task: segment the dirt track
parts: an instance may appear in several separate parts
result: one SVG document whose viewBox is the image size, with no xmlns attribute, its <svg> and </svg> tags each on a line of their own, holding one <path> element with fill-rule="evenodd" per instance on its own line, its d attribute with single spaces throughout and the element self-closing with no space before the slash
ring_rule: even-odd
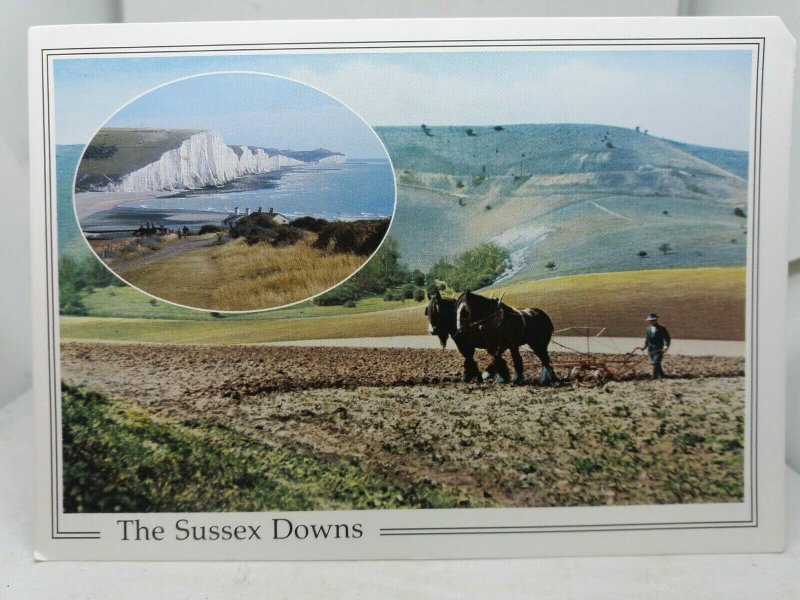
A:
<svg viewBox="0 0 800 600">
<path fill-rule="evenodd" d="M 462 363 L 457 353 L 434 350 L 114 345 L 69 343 L 62 346 L 63 380 L 141 403 L 161 419 L 179 422 L 208 422 L 226 426 L 270 445 L 286 447 L 320 458 L 342 460 L 400 483 L 432 481 L 463 494 L 474 504 L 520 506 L 741 501 L 744 406 L 743 360 L 738 358 L 670 356 L 664 366 L 676 378 L 655 382 L 646 379 L 647 365 L 626 381 L 602 383 L 569 382 L 549 389 L 531 384 L 539 369 L 535 357 L 526 354 L 527 386 L 455 383 Z M 556 353 L 556 364 L 570 356 Z M 478 362 L 485 365 L 488 357 L 479 354 Z"/>
</svg>

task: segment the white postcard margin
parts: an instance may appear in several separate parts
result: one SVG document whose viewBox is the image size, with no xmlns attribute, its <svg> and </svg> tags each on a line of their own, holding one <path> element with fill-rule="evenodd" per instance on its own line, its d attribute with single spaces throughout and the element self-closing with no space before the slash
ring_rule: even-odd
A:
<svg viewBox="0 0 800 600">
<path fill-rule="evenodd" d="M 29 93 L 31 152 L 31 189 L 35 434 L 36 444 L 35 555 L 37 559 L 90 559 L 179 560 L 449 558 L 781 551 L 784 537 L 783 515 L 785 366 L 785 318 L 787 207 L 794 41 L 778 18 L 513 19 L 304 21 L 39 27 L 30 31 Z M 397 510 L 275 513 L 107 514 L 66 515 L 53 502 L 53 486 L 60 486 L 60 473 L 53 468 L 61 448 L 51 433 L 60 431 L 58 406 L 50 401 L 58 385 L 58 290 L 47 282 L 57 261 L 52 235 L 55 231 L 55 151 L 47 117 L 53 101 L 43 80 L 51 51 L 88 52 L 87 48 L 183 46 L 203 45 L 211 53 L 215 44 L 287 44 L 320 40 L 367 49 L 374 40 L 403 43 L 439 40 L 549 40 L 558 43 L 580 40 L 625 40 L 644 42 L 655 39 L 762 39 L 763 86 L 760 90 L 760 127 L 752 141 L 757 151 L 750 169 L 758 175 L 750 185 L 760 204 L 750 215 L 752 235 L 747 257 L 757 250 L 757 313 L 748 314 L 748 332 L 753 319 L 758 332 L 754 345 L 758 405 L 753 413 L 755 440 L 748 437 L 745 452 L 753 457 L 752 484 L 747 473 L 746 505 L 690 505 L 625 507 Z M 346 540 L 271 539 L 278 518 L 297 523 L 358 523 L 364 535 Z M 241 525 L 248 534 L 256 527 L 262 538 L 220 543 L 175 540 L 176 522 L 182 518 L 193 524 Z M 164 541 L 123 541 L 120 521 L 136 522 L 141 526 L 165 529 Z M 387 529 L 468 527 L 467 534 L 391 535 Z M 746 526 L 703 526 L 702 521 L 741 521 L 742 506 L 752 504 L 754 518 Z M 500 531 L 497 526 L 524 529 Z M 748 307 L 752 291 L 748 279 Z"/>
</svg>

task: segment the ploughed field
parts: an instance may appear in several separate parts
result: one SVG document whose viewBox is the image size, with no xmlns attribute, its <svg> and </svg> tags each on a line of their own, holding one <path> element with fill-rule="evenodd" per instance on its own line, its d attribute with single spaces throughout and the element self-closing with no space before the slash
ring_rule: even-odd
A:
<svg viewBox="0 0 800 600">
<path fill-rule="evenodd" d="M 622 382 L 566 381 L 550 388 L 534 384 L 540 366 L 532 353 L 525 352 L 526 384 L 522 386 L 456 382 L 462 368 L 459 353 L 438 350 L 287 347 L 185 346 L 66 343 L 62 345 L 62 377 L 69 390 L 94 391 L 116 403 L 117 413 L 195 439 L 200 434 L 205 452 L 218 452 L 220 461 L 246 446 L 242 469 L 267 464 L 257 478 L 277 477 L 269 494 L 242 496 L 240 489 L 254 476 L 228 483 L 235 489 L 180 491 L 156 503 L 144 492 L 183 484 L 162 485 L 150 470 L 140 504 L 122 509 L 151 510 L 241 510 L 464 506 L 536 506 L 724 502 L 743 500 L 744 362 L 742 358 L 667 356 L 664 367 L 671 378 L 654 382 L 646 378 L 650 367 L 644 363 Z M 141 439 L 144 463 L 166 450 L 163 443 Z M 128 481 L 138 477 L 136 464 L 117 465 L 115 478 Z M 568 373 L 557 364 L 575 357 L 565 352 L 552 355 L 561 376 Z M 211 461 L 211 470 L 235 471 L 237 466 Z M 80 500 L 81 485 L 92 486 L 91 479 L 68 486 Z M 171 447 L 177 465 L 187 455 Z M 481 367 L 488 363 L 488 354 L 475 355 Z M 111 419 L 112 429 L 122 422 Z"/>
</svg>

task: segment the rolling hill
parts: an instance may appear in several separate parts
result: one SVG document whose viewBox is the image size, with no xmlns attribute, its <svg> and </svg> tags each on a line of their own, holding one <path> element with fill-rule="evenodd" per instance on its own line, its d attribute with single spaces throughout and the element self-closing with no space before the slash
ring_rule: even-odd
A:
<svg viewBox="0 0 800 600">
<path fill-rule="evenodd" d="M 537 279 L 554 275 L 621 270 L 744 264 L 746 249 L 746 220 L 733 211 L 744 211 L 747 201 L 746 152 L 688 145 L 657 138 L 635 130 L 598 125 L 548 124 L 486 127 L 376 127 L 393 160 L 398 182 L 398 205 L 391 233 L 399 242 L 402 255 L 412 268 L 428 269 L 439 257 L 454 255 L 489 240 L 510 250 L 513 264 L 504 280 Z"/>
</svg>

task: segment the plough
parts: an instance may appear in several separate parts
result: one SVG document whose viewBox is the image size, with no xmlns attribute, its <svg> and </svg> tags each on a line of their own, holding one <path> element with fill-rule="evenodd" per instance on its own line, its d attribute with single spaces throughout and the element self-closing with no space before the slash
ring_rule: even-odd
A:
<svg viewBox="0 0 800 600">
<path fill-rule="evenodd" d="M 586 340 L 586 350 L 582 351 L 565 345 L 552 339 L 550 343 L 579 356 L 577 358 L 566 360 L 553 360 L 553 366 L 558 369 L 569 370 L 570 379 L 603 379 L 610 378 L 619 379 L 632 373 L 642 363 L 650 357 L 648 351 L 640 352 L 639 348 L 635 348 L 629 352 L 614 356 L 593 354 L 591 345 L 593 340 L 596 345 L 603 343 L 597 341 L 607 329 L 604 327 L 578 326 L 572 326 L 554 332 L 557 336 L 572 331 L 582 333 Z"/>
</svg>

